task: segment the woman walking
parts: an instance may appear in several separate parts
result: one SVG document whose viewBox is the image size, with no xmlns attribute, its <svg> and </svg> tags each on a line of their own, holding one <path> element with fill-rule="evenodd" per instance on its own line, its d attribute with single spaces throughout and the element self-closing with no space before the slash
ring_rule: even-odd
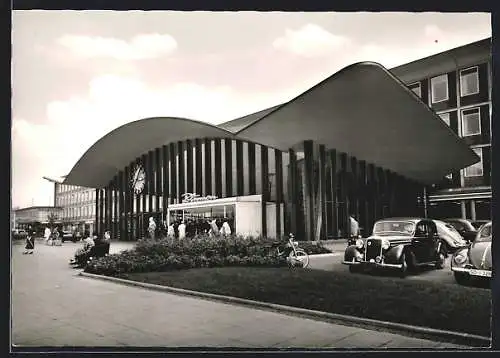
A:
<svg viewBox="0 0 500 358">
<path fill-rule="evenodd" d="M 33 254 L 35 246 L 35 232 L 31 232 L 33 233 L 28 233 L 28 235 L 26 239 L 26 243 L 25 250 L 23 253 L 24 254 Z"/>
</svg>

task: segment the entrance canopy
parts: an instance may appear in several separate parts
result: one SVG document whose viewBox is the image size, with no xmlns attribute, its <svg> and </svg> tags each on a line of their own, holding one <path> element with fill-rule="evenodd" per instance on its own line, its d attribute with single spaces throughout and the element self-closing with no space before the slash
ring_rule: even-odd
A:
<svg viewBox="0 0 500 358">
<path fill-rule="evenodd" d="M 335 149 L 420 182 L 430 184 L 440 180 L 446 175 L 480 161 L 473 151 L 430 109 L 409 89 L 381 65 L 365 61 L 345 68 L 289 102 L 260 112 L 256 120 L 247 121 L 239 127 L 237 122 L 231 128 L 234 132 L 224 129 L 224 124 L 217 126 L 187 119 L 165 117 L 144 119 L 121 126 L 97 141 L 82 157 L 67 176 L 64 183 L 81 186 L 99 188 L 105 187 L 113 177 L 133 160 L 153 149 L 172 142 L 205 137 L 243 139 L 285 151 L 306 139 L 325 145 L 327 149 Z"/>
<path fill-rule="evenodd" d="M 294 99 L 271 112 L 237 133 L 240 138 L 258 138 L 262 142 L 284 151 L 304 140 L 312 140 L 329 148 L 343 152 L 420 182 L 430 184 L 440 180 L 446 175 L 480 161 L 473 151 L 430 109 L 410 90 L 381 65 L 369 62 L 355 64 L 345 68 Z"/>
</svg>

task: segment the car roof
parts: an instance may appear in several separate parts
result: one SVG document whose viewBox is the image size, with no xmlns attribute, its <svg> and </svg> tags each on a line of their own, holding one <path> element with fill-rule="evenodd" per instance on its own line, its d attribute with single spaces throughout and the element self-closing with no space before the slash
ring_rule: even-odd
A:
<svg viewBox="0 0 500 358">
<path fill-rule="evenodd" d="M 416 217 L 388 217 L 390 218 L 386 218 L 382 219 L 376 221 L 378 222 L 389 221 L 406 221 L 417 222 L 423 220 L 430 220 L 432 219 L 428 219 Z"/>
</svg>

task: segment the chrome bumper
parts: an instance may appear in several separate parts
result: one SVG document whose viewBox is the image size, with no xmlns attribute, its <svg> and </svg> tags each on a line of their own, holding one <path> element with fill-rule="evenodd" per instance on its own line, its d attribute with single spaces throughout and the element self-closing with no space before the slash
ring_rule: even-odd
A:
<svg viewBox="0 0 500 358">
<path fill-rule="evenodd" d="M 381 267 L 398 268 L 402 268 L 402 264 L 396 264 L 378 263 L 370 261 L 344 261 L 346 260 L 342 261 L 342 264 L 351 265 L 361 265 L 369 267 Z"/>
<path fill-rule="evenodd" d="M 454 272 L 461 272 L 466 273 L 472 276 L 483 277 L 487 277 L 491 278 L 492 276 L 492 271 L 488 270 L 475 269 L 458 267 L 453 267 L 450 269 Z"/>
</svg>

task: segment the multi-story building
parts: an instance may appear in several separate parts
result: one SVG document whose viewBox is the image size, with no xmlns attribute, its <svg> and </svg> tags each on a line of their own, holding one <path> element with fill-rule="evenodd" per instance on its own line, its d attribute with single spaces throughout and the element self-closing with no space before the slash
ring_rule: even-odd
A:
<svg viewBox="0 0 500 358">
<path fill-rule="evenodd" d="M 492 111 L 491 96 L 492 85 L 491 38 L 482 40 L 393 68 L 391 72 L 407 85 L 422 101 L 438 114 L 457 136 L 462 138 L 479 157 L 481 161 L 462 170 L 450 173 L 440 183 L 434 184 L 429 194 L 429 215 L 436 218 L 453 217 L 468 218 L 474 220 L 491 219 L 491 115 Z M 421 140 L 426 141 L 425 137 Z"/>
<path fill-rule="evenodd" d="M 95 204 L 96 200 L 95 195 L 95 189 L 71 185 L 62 184 L 64 178 L 56 179 L 45 177 L 43 178 L 54 183 L 54 207 L 61 207 L 61 221 L 65 230 L 77 230 L 83 233 L 86 232 L 90 234 L 94 233 L 95 217 Z"/>
<path fill-rule="evenodd" d="M 58 207 L 46 206 L 33 206 L 31 207 L 22 208 L 14 211 L 15 223 L 15 227 L 21 229 L 33 229 L 39 231 L 42 226 L 50 224 L 61 224 L 61 216 L 62 208 Z"/>
</svg>

